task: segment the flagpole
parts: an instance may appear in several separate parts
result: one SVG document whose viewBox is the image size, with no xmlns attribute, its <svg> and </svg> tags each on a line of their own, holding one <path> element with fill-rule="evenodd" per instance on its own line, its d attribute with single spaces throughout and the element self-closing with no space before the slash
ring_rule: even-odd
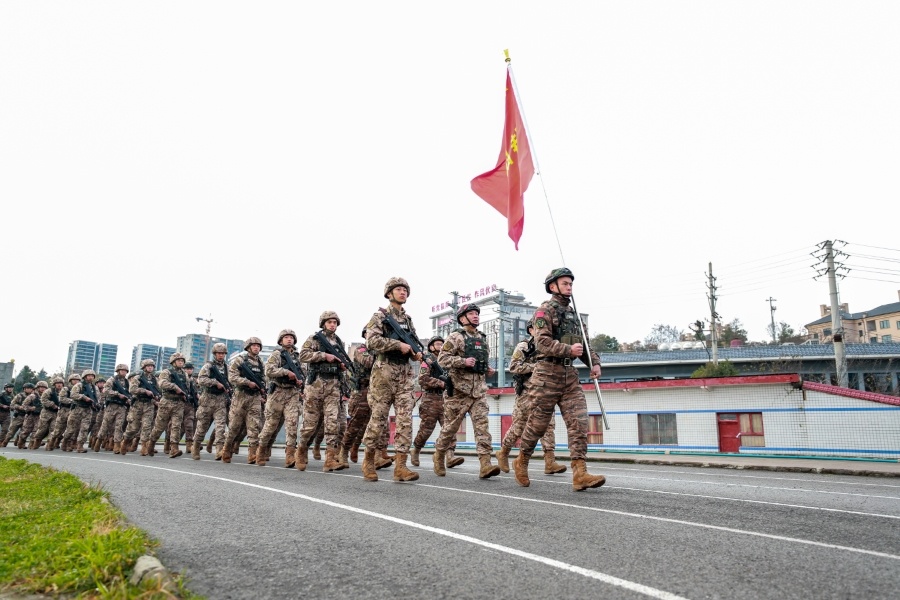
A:
<svg viewBox="0 0 900 600">
<path fill-rule="evenodd" d="M 508 49 L 504 49 L 505 60 L 516 100 L 519 105 L 519 110 L 525 130 L 537 175 L 539 176 L 547 207 L 563 266 L 566 264 L 560 240 L 550 206 L 549 199 L 536 151 L 535 139 L 528 124 L 526 115 L 512 67 Z M 587 338 L 587 333 L 580 314 L 575 304 L 574 295 L 572 295 L 572 306 L 578 321 L 583 339 L 587 345 L 586 354 L 588 359 L 587 363 L 590 370 L 594 369 L 591 355 L 590 342 Z M 598 379 L 592 378 L 599 405 L 601 417 L 606 430 L 610 429 L 603 404 L 601 392 Z"/>
<path fill-rule="evenodd" d="M 534 138 L 530 129 L 518 89 L 514 73 L 511 64 L 511 60 L 508 49 L 504 49 L 505 60 L 516 100 L 520 107 L 519 112 L 522 118 L 523 123 L 537 174 L 540 180 L 551 223 L 558 247 L 563 267 L 566 263 L 550 205 L 547 191 L 540 166 L 534 142 Z"/>
</svg>

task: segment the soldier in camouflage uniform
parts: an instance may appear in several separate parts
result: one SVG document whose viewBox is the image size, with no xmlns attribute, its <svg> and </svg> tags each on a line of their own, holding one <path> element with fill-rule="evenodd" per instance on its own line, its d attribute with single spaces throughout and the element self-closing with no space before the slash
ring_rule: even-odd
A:
<svg viewBox="0 0 900 600">
<path fill-rule="evenodd" d="M 187 374 L 184 369 L 185 359 L 181 353 L 176 352 L 170 358 L 170 367 L 161 371 L 158 380 L 162 395 L 157 412 L 153 430 L 150 436 L 149 447 L 154 449 L 156 443 L 171 423 L 172 436 L 169 445 L 169 458 L 176 458 L 182 455 L 179 444 L 184 416 L 184 405 L 188 400 L 188 395 L 190 391 Z"/>
<path fill-rule="evenodd" d="M 26 413 L 24 409 L 24 400 L 33 392 L 35 385 L 29 382 L 23 385 L 23 391 L 15 395 L 11 401 L 11 407 L 12 415 L 8 431 L 6 435 L 0 443 L 0 447 L 6 447 L 10 441 L 14 439 L 24 423 Z"/>
<path fill-rule="evenodd" d="M 98 396 L 97 401 L 92 404 L 91 421 L 89 432 L 89 441 L 88 446 L 96 452 L 100 450 L 101 443 L 100 432 L 102 428 L 102 422 L 105 412 L 105 393 L 106 379 L 100 376 L 96 381 Z"/>
<path fill-rule="evenodd" d="M 74 405 L 70 395 L 72 389 L 77 382 L 82 378 L 78 373 L 71 373 L 68 378 L 67 383 L 60 391 L 59 396 L 59 409 L 55 423 L 50 434 L 50 438 L 47 444 L 46 450 L 51 451 L 55 449 L 60 448 L 70 412 Z"/>
<path fill-rule="evenodd" d="M 524 487 L 529 486 L 528 463 L 538 441 L 545 433 L 558 405 L 567 428 L 573 478 L 573 491 L 603 486 L 606 477 L 590 475 L 586 469 L 585 460 L 587 448 L 588 414 L 584 393 L 573 360 L 580 359 L 591 366 L 590 378 L 595 379 L 600 376 L 600 358 L 582 336 L 579 318 L 571 305 L 574 276 L 568 268 L 560 268 L 552 271 L 545 279 L 545 290 L 553 296 L 541 305 L 534 315 L 534 336 L 536 351 L 536 362 L 527 392 L 531 410 L 522 437 L 521 450 L 513 465 L 517 482 Z"/>
<path fill-rule="evenodd" d="M 235 388 L 229 415 L 229 427 L 223 450 L 222 459 L 223 463 L 230 463 L 233 452 L 233 445 L 242 429 L 246 429 L 249 439 L 248 464 L 254 464 L 257 456 L 260 421 L 266 388 L 264 366 L 259 356 L 262 346 L 261 340 L 255 336 L 247 339 L 244 345 L 245 355 L 237 355 L 228 368 L 228 378 Z"/>
<path fill-rule="evenodd" d="M 93 405 L 97 403 L 99 398 L 99 393 L 94 382 L 96 375 L 93 370 L 88 369 L 82 372 L 80 381 L 74 385 L 70 392 L 70 396 L 74 404 L 68 416 L 65 432 L 63 436 L 63 451 L 70 451 L 77 450 L 80 454 L 88 451 L 83 447 L 89 435 Z"/>
<path fill-rule="evenodd" d="M 129 389 L 129 383 L 127 379 L 128 366 L 124 364 L 118 364 L 115 369 L 116 375 L 108 382 L 104 389 L 105 401 L 104 419 L 101 426 L 100 435 L 104 447 L 109 448 L 108 441 L 112 442 L 112 449 L 115 454 L 120 454 L 124 436 L 123 425 L 126 420 L 131 400 Z"/>
<path fill-rule="evenodd" d="M 268 396 L 265 411 L 265 424 L 260 435 L 260 450 L 255 464 L 264 467 L 270 457 L 272 443 L 277 435 L 283 422 L 286 428 L 285 467 L 290 468 L 295 465 L 295 459 L 301 400 L 304 382 L 304 375 L 300 368 L 300 355 L 296 349 L 297 335 L 292 329 L 284 329 L 279 334 L 277 344 L 281 347 L 269 356 L 265 368 L 266 379 L 275 387 Z"/>
<path fill-rule="evenodd" d="M 122 445 L 120 447 L 120 454 L 125 455 L 128 451 L 133 451 L 132 440 L 141 440 L 141 456 L 151 456 L 155 454 L 155 448 L 150 444 L 150 440 L 154 421 L 154 406 L 160 401 L 161 395 L 155 370 L 155 362 L 151 359 L 143 359 L 141 363 L 141 372 L 133 374 L 129 379 L 129 392 L 132 398 L 132 402 L 127 417 L 128 423 Z"/>
<path fill-rule="evenodd" d="M 536 349 L 534 343 L 533 336 L 528 339 L 519 342 L 513 352 L 509 367 L 510 372 L 514 375 L 516 395 L 512 417 L 512 424 L 503 439 L 500 448 L 496 454 L 501 470 L 507 474 L 510 470 L 508 458 L 511 450 L 516 444 L 521 436 L 531 410 L 525 390 L 534 369 Z M 555 461 L 555 418 L 551 418 L 546 432 L 541 440 L 545 464 L 545 474 L 554 474 L 566 472 L 567 468 Z M 529 320 L 527 327 L 527 331 L 530 337 L 533 331 L 533 321 Z"/>
<path fill-rule="evenodd" d="M 347 368 L 337 355 L 326 352 L 316 337 L 319 333 L 337 350 L 344 348 L 343 343 L 336 334 L 336 330 L 340 323 L 338 315 L 332 311 L 324 311 L 319 318 L 320 331 L 310 335 L 304 343 L 299 354 L 299 360 L 309 364 L 303 416 L 303 426 L 299 436 L 299 446 L 296 453 L 295 467 L 302 471 L 306 469 L 308 462 L 308 443 L 314 439 L 315 429 L 319 419 L 323 419 L 325 432 L 326 456 L 322 471 L 329 472 L 345 468 L 337 459 L 339 441 L 341 405 L 344 384 L 344 372 Z"/>
<path fill-rule="evenodd" d="M 435 336 L 430 339 L 426 346 L 428 353 L 424 358 L 420 368 L 418 381 L 422 392 L 419 404 L 420 425 L 410 453 L 410 460 L 414 466 L 420 466 L 419 454 L 434 431 L 435 425 L 439 423 L 443 430 L 444 422 L 444 402 L 443 395 L 447 384 L 440 377 L 448 377 L 437 363 L 437 358 L 442 348 L 444 340 L 441 336 Z M 456 440 L 454 436 L 446 455 L 446 468 L 453 468 L 464 463 L 465 458 L 455 456 Z"/>
<path fill-rule="evenodd" d="M 36 431 L 33 437 L 31 449 L 38 449 L 45 437 L 49 435 L 53 429 L 59 414 L 60 400 L 60 393 L 64 386 L 64 380 L 60 377 L 56 377 L 51 380 L 52 387 L 42 393 L 40 400 L 42 406 Z M 50 440 L 48 440 L 47 449 L 50 450 Z"/>
<path fill-rule="evenodd" d="M 187 362 L 184 367 L 188 388 L 186 391 L 187 400 L 183 402 L 183 410 L 182 429 L 186 444 L 186 450 L 190 450 L 193 444 L 193 439 L 195 424 L 195 416 L 199 398 L 197 378 L 194 374 L 194 367 L 193 363 Z M 166 429 L 166 441 L 165 446 L 167 454 L 171 451 L 171 442 L 174 438 L 172 430 L 172 419 Z"/>
<path fill-rule="evenodd" d="M 376 452 L 385 448 L 384 434 L 388 426 L 389 412 L 392 404 L 396 413 L 394 481 L 416 481 L 420 476 L 406 467 L 412 436 L 412 412 L 414 404 L 411 360 L 421 360 L 422 356 L 409 345 L 401 341 L 399 333 L 389 324 L 388 315 L 411 337 L 417 339 L 417 335 L 411 318 L 403 308 L 411 291 L 408 282 L 401 277 L 392 277 L 385 283 L 384 296 L 389 302 L 389 306 L 374 313 L 367 325 L 367 345 L 376 355 L 372 370 L 369 399 L 371 415 L 363 440 L 365 451 L 362 469 L 366 481 L 378 481 L 375 465 Z"/>
<path fill-rule="evenodd" d="M 438 360 L 440 366 L 448 371 L 453 385 L 453 396 L 445 391 L 444 400 L 444 424 L 435 445 L 434 472 L 440 476 L 445 476 L 445 456 L 467 414 L 471 417 L 480 465 L 479 477 L 484 480 L 500 473 L 499 467 L 491 464 L 492 439 L 489 430 L 489 408 L 486 399 L 486 377 L 496 372 L 488 364 L 489 352 L 486 336 L 476 329 L 480 322 L 480 308 L 473 304 L 465 304 L 457 310 L 456 320 L 462 327 L 449 335 L 441 350 Z"/>
<path fill-rule="evenodd" d="M 227 367 L 225 360 L 227 353 L 227 346 L 223 343 L 215 343 L 212 348 L 213 360 L 209 361 L 201 368 L 198 378 L 198 383 L 200 390 L 199 406 L 196 415 L 196 423 L 191 450 L 193 460 L 200 460 L 200 448 L 210 424 L 214 422 L 215 426 L 213 434 L 218 441 L 216 460 L 221 460 L 222 450 L 226 436 L 227 407 L 228 399 L 232 392 L 232 388 L 227 376 Z"/>
<path fill-rule="evenodd" d="M 42 380 L 37 382 L 34 392 L 28 395 L 23 402 L 22 406 L 25 412 L 25 416 L 19 436 L 18 448 L 23 449 L 27 447 L 27 441 L 29 436 L 36 431 L 42 409 L 41 396 L 48 388 L 47 382 Z"/>
<path fill-rule="evenodd" d="M 3 392 L 0 395 L 0 443 L 5 438 L 8 431 L 11 419 L 11 406 L 13 398 L 13 393 L 14 387 L 12 383 L 5 383 Z"/>
</svg>

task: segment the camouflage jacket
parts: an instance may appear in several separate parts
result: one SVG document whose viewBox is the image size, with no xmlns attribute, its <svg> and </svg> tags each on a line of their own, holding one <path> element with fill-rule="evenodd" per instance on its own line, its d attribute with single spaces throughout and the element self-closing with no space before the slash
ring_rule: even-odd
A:
<svg viewBox="0 0 900 600">
<path fill-rule="evenodd" d="M 295 381 L 291 379 L 292 371 L 285 367 L 281 351 L 285 349 L 279 346 L 268 358 L 265 365 L 265 374 L 268 381 L 274 382 L 277 387 L 281 388 L 296 389 L 301 387 L 302 383 L 299 379 Z M 300 355 L 296 349 L 292 349 L 290 354 L 299 369 Z"/>
<path fill-rule="evenodd" d="M 36 391 L 27 396 L 23 402 L 22 409 L 25 413 L 35 415 L 40 413 L 42 407 L 41 402 L 41 397 Z"/>
<path fill-rule="evenodd" d="M 259 356 L 253 357 L 250 353 L 237 355 L 228 367 L 228 378 L 232 384 L 236 387 L 236 394 L 251 395 L 256 395 L 258 391 L 251 389 L 250 384 L 252 380 L 248 378 L 242 373 L 241 366 L 247 362 L 247 368 L 259 375 L 261 381 L 265 384 L 265 373 L 264 366 Z M 263 392 L 266 390 L 259 390 Z"/>
<path fill-rule="evenodd" d="M 108 403 L 125 404 L 131 399 L 127 397 L 130 385 L 127 378 L 116 375 L 108 381 L 106 386 L 104 387 L 103 396 Z M 126 398 L 122 398 L 119 394 L 123 393 L 119 390 L 117 390 L 114 384 L 118 384 L 118 386 L 126 391 Z"/>
<path fill-rule="evenodd" d="M 379 368 L 383 364 L 386 353 L 399 353 L 401 341 L 387 337 L 385 321 L 385 314 L 380 310 L 375 312 L 367 325 L 366 345 L 376 356 L 373 368 Z M 412 336 L 418 338 L 411 318 L 402 307 L 398 310 L 391 305 L 386 309 L 402 327 L 404 323 Z M 408 355 L 411 360 L 412 355 Z"/>
<path fill-rule="evenodd" d="M 364 389 L 368 387 L 375 358 L 374 354 L 367 346 L 363 345 L 358 347 L 353 357 L 353 361 L 356 369 L 357 377 L 358 389 Z"/>
<path fill-rule="evenodd" d="M 210 361 L 204 364 L 198 375 L 197 382 L 200 389 L 200 398 L 202 402 L 212 398 L 220 398 L 227 393 L 227 389 L 219 389 L 217 384 L 224 385 L 213 374 L 212 367 L 215 366 L 221 377 L 228 381 L 228 367 L 224 361 Z"/>
<path fill-rule="evenodd" d="M 478 338 L 488 352 L 486 336 L 476 329 L 471 333 L 457 330 L 450 334 L 444 343 L 437 362 L 448 372 L 454 387 L 454 396 L 462 394 L 475 398 L 483 398 L 486 394 L 487 387 L 486 380 L 486 373 L 478 373 L 464 365 L 465 357 L 466 338 Z"/>
<path fill-rule="evenodd" d="M 58 392 L 54 389 L 47 389 L 42 394 L 40 400 L 42 407 L 52 411 L 57 411 L 60 407 L 60 397 L 63 392 Z"/>
<path fill-rule="evenodd" d="M 184 369 L 178 369 L 173 366 L 160 372 L 158 380 L 158 384 L 165 398 L 172 400 L 189 400 L 191 391 L 189 378 Z"/>
<path fill-rule="evenodd" d="M 16 394 L 13 398 L 11 402 L 10 406 L 13 411 L 22 411 L 24 402 L 27 396 L 24 391 Z"/>
<path fill-rule="evenodd" d="M 151 398 L 153 392 L 144 388 L 141 383 L 143 377 L 158 388 L 158 379 L 155 372 L 148 374 L 142 371 L 131 375 L 129 379 L 129 386 L 128 388 L 133 400 L 158 400 L 158 398 Z"/>
<path fill-rule="evenodd" d="M 95 384 L 91 383 L 81 382 L 75 383 L 70 392 L 70 398 L 77 403 L 95 405 L 91 397 L 84 393 L 88 386 L 92 387 L 94 396 L 99 403 L 99 392 L 98 392 Z"/>
<path fill-rule="evenodd" d="M 571 358 L 571 345 L 556 339 L 563 317 L 578 319 L 567 298 L 559 295 L 553 295 L 551 299 L 543 302 L 534 314 L 533 338 L 536 346 L 536 361 L 545 358 Z M 600 357 L 590 346 L 587 340 L 583 340 L 584 351 L 580 358 L 584 364 L 588 364 L 588 352 L 590 352 L 591 364 L 600 365 Z"/>
<path fill-rule="evenodd" d="M 420 367 L 418 381 L 419 385 L 425 393 L 441 395 L 445 386 L 443 381 L 433 376 L 431 367 L 429 363 L 437 361 L 437 357 L 429 353 L 424 357 Z"/>
<path fill-rule="evenodd" d="M 3 407 L 10 408 L 13 399 L 12 395 L 4 391 L 5 392 L 0 392 L 0 403 Z"/>
</svg>

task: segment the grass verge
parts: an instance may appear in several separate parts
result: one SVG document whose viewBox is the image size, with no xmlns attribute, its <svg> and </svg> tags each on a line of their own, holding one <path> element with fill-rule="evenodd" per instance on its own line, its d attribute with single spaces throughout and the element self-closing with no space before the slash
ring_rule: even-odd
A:
<svg viewBox="0 0 900 600">
<path fill-rule="evenodd" d="M 22 460 L 9 460 L 0 456 L 0 593 L 41 594 L 89 599 L 200 598 L 183 588 L 182 578 L 172 575 L 177 589 L 175 594 L 165 591 L 156 583 L 142 587 L 133 586 L 127 581 L 138 558 L 151 552 L 157 545 L 145 532 L 125 522 L 123 515 L 109 502 L 108 493 L 96 486 L 88 486 L 73 475 Z"/>
</svg>

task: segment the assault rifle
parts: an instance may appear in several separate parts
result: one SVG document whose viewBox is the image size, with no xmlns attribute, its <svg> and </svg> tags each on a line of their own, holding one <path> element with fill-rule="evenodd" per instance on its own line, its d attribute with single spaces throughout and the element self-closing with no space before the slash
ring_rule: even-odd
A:
<svg viewBox="0 0 900 600">
<path fill-rule="evenodd" d="M 128 391 L 117 377 L 113 379 L 112 386 L 113 390 L 117 395 L 123 399 L 125 405 L 130 405 L 131 397 Z"/>
<path fill-rule="evenodd" d="M 350 358 L 342 347 L 333 345 L 324 334 L 322 330 L 315 333 L 313 337 L 319 344 L 323 351 L 336 357 L 347 369 L 350 374 L 351 381 L 354 386 L 358 388 L 358 377 L 355 366 Z M 349 391 L 342 383 L 342 395 L 349 395 Z"/>
<path fill-rule="evenodd" d="M 447 397 L 452 397 L 454 392 L 452 380 L 449 375 L 438 363 L 435 356 L 433 360 L 429 360 L 427 355 L 423 356 L 423 360 L 435 374 L 435 378 L 438 379 L 444 383 L 444 389 L 447 393 Z"/>
<path fill-rule="evenodd" d="M 156 402 L 160 399 L 161 393 L 155 382 L 156 381 L 145 379 L 145 374 L 142 373 L 139 377 L 139 383 L 140 387 L 150 392 L 152 396 L 152 400 Z"/>
<path fill-rule="evenodd" d="M 261 378 L 248 367 L 245 361 L 242 361 L 239 368 L 244 377 L 250 380 L 256 385 L 260 392 L 263 401 L 267 400 L 267 392 L 265 383 L 261 379 Z"/>
<path fill-rule="evenodd" d="M 520 396 L 524 391 L 525 385 L 531 375 L 529 372 L 528 374 L 514 375 L 513 379 L 516 396 Z M 528 340 L 526 349 L 524 353 L 524 356 L 526 360 L 536 353 L 536 347 L 533 338 Z"/>
<path fill-rule="evenodd" d="M 400 338 L 402 342 L 410 346 L 413 351 L 413 355 L 418 353 L 424 357 L 426 350 L 418 339 L 407 330 L 402 327 L 390 313 L 384 309 L 380 309 L 384 316 L 384 320 Z"/>
<path fill-rule="evenodd" d="M 210 362 L 210 373 L 215 380 L 223 386 L 224 391 L 219 393 L 227 393 L 229 398 L 233 392 L 233 387 L 226 376 L 218 367 L 214 362 Z"/>
</svg>

